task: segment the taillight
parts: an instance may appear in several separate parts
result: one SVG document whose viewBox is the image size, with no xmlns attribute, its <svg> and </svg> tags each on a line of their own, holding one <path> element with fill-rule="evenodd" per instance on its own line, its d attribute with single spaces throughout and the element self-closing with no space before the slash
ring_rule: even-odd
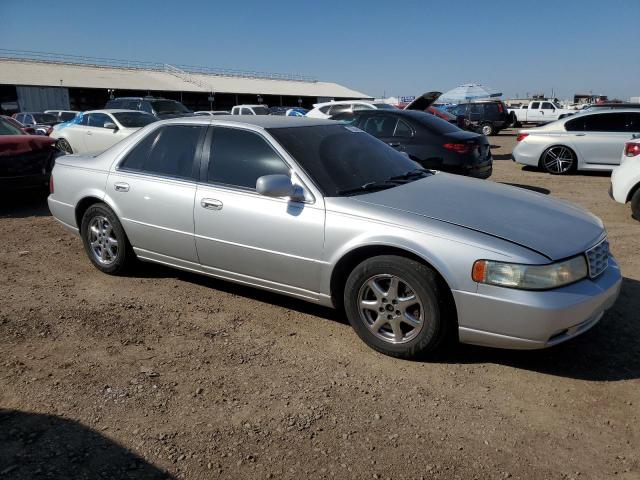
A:
<svg viewBox="0 0 640 480">
<path fill-rule="evenodd" d="M 503 106 L 501 102 L 498 102 L 497 104 L 499 112 L 499 113 L 503 113 L 504 111 Z"/>
<path fill-rule="evenodd" d="M 625 156 L 629 157 L 633 157 L 639 155 L 640 155 L 640 143 L 632 142 L 630 142 L 625 144 L 625 148 L 624 152 Z"/>
<path fill-rule="evenodd" d="M 454 151 L 457 153 L 464 154 L 469 153 L 474 147 L 475 146 L 471 144 L 459 143 L 447 143 L 442 146 L 446 149 Z"/>
<path fill-rule="evenodd" d="M 516 141 L 519 142 L 525 139 L 529 134 L 527 133 L 521 133 L 517 136 Z"/>
<path fill-rule="evenodd" d="M 50 194 L 54 194 L 54 180 L 53 175 L 50 175 L 49 184 L 49 190 Z"/>
</svg>

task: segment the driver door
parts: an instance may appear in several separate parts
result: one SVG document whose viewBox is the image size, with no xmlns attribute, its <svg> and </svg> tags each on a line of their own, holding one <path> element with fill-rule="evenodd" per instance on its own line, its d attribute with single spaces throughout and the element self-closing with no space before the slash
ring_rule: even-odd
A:
<svg viewBox="0 0 640 480">
<path fill-rule="evenodd" d="M 84 151 L 89 152 L 94 152 L 99 153 L 107 149 L 116 143 L 121 139 L 117 130 L 105 128 L 105 124 L 110 123 L 115 123 L 113 119 L 108 115 L 104 113 L 91 113 L 86 115 L 86 125 L 84 129 Z M 83 116 L 83 123 L 85 120 Z"/>
<path fill-rule="evenodd" d="M 292 174 L 291 166 L 285 159 L 285 155 L 270 139 L 251 129 L 228 127 L 215 127 L 210 130 L 205 148 L 201 180 L 197 187 L 194 213 L 196 245 L 200 262 L 204 269 L 220 277 L 312 299 L 319 290 L 321 259 L 323 250 L 325 210 L 321 196 L 307 195 L 308 201 L 298 202 L 283 198 L 272 198 L 261 195 L 255 189 L 257 178 L 271 174 Z"/>
</svg>

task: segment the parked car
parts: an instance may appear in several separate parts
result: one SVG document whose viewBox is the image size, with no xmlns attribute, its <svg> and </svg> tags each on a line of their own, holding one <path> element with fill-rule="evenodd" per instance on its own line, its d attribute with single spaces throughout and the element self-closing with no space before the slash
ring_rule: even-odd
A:
<svg viewBox="0 0 640 480">
<path fill-rule="evenodd" d="M 610 253 L 602 221 L 582 208 L 537 193 L 510 186 L 421 169 L 417 164 L 381 141 L 353 126 L 317 119 L 270 116 L 245 117 L 234 120 L 230 117 L 177 119 L 151 124 L 99 156 L 65 156 L 55 163 L 48 205 L 56 219 L 80 235 L 91 263 L 103 273 L 122 275 L 135 257 L 284 294 L 331 307 L 343 308 L 356 333 L 370 346 L 389 355 L 412 358 L 439 348 L 450 331 L 462 342 L 508 348 L 532 349 L 552 346 L 575 337 L 595 325 L 619 295 L 622 274 Z"/>
<path fill-rule="evenodd" d="M 54 146 L 55 141 L 48 137 L 28 134 L 3 117 L 0 117 L 0 192 L 24 188 L 42 187 L 48 184 L 50 174 L 55 158 L 62 154 Z"/>
<path fill-rule="evenodd" d="M 0 118 L 1 118 L 23 132 L 32 135 L 36 135 L 35 129 L 32 127 L 26 127 L 14 118 L 7 116 L 1 115 Z"/>
<path fill-rule="evenodd" d="M 536 100 L 531 102 L 527 105 L 522 105 L 518 108 L 511 108 L 507 111 L 514 114 L 517 121 L 516 126 L 527 123 L 536 124 L 542 124 L 549 123 L 568 116 L 575 114 L 577 110 L 565 109 L 551 101 L 540 101 Z"/>
<path fill-rule="evenodd" d="M 209 116 L 224 115 L 228 115 L 231 113 L 227 111 L 195 111 L 194 114 L 196 116 Z"/>
<path fill-rule="evenodd" d="M 193 116 L 193 112 L 186 107 L 180 102 L 173 100 L 156 97 L 149 97 L 122 97 L 109 100 L 106 104 L 104 109 L 113 109 L 136 110 L 142 111 L 153 115 L 159 119 L 165 119 L 172 118 Z"/>
<path fill-rule="evenodd" d="M 397 150 L 404 153 L 424 168 L 433 169 L 481 178 L 488 178 L 492 172 L 492 159 L 489 141 L 482 135 L 462 130 L 446 121 L 424 112 L 397 109 L 395 110 L 369 110 L 339 114 L 331 118 L 344 121 L 380 139 Z"/>
<path fill-rule="evenodd" d="M 304 108 L 299 107 L 285 106 L 278 106 L 274 107 L 270 107 L 269 110 L 271 115 L 295 116 L 299 116 L 301 117 L 306 115 L 309 110 Z"/>
<path fill-rule="evenodd" d="M 240 105 L 232 107 L 231 115 L 270 115 L 269 107 L 266 105 Z"/>
<path fill-rule="evenodd" d="M 591 112 L 599 110 L 622 109 L 640 109 L 640 103 L 625 103 L 619 102 L 621 103 L 608 103 L 594 104 L 590 105 L 581 111 L 587 111 Z"/>
<path fill-rule="evenodd" d="M 443 106 L 447 111 L 457 117 L 465 120 L 469 126 L 468 128 L 488 136 L 497 134 L 502 130 L 511 126 L 514 121 L 505 104 L 499 100 L 480 100 L 476 101 Z"/>
<path fill-rule="evenodd" d="M 340 113 L 351 112 L 362 110 L 378 109 L 391 110 L 396 110 L 397 108 L 392 105 L 383 102 L 379 102 L 364 100 L 346 100 L 342 101 L 336 101 L 314 104 L 314 108 L 307 112 L 306 116 L 313 118 L 323 118 L 327 119 Z"/>
<path fill-rule="evenodd" d="M 69 124 L 61 128 L 55 128 L 50 136 L 57 140 L 58 148 L 68 153 L 102 152 L 133 133 L 140 128 L 156 121 L 156 117 L 145 112 L 132 110 L 105 109 L 83 112 L 80 123 Z"/>
<path fill-rule="evenodd" d="M 627 109 L 611 110 L 580 113 L 534 129 L 522 130 L 517 138 L 517 144 L 513 151 L 513 158 L 517 163 L 541 168 L 550 174 L 565 174 L 580 170 L 591 170 L 606 171 L 611 170 L 620 163 L 620 152 L 625 142 L 631 138 L 634 133 L 640 133 L 640 110 Z"/>
<path fill-rule="evenodd" d="M 56 116 L 59 122 L 65 122 L 73 120 L 77 116 L 81 113 L 80 111 L 62 110 L 45 110 L 44 113 L 49 114 Z"/>
<path fill-rule="evenodd" d="M 620 166 L 614 169 L 611 176 L 611 190 L 612 198 L 616 201 L 623 204 L 630 203 L 633 216 L 636 220 L 640 221 L 640 138 L 635 138 L 627 142 L 626 141 L 620 161 Z"/>
<path fill-rule="evenodd" d="M 37 112 L 22 112 L 11 115 L 11 116 L 27 128 L 33 128 L 37 135 L 49 135 L 56 124 L 61 123 L 56 116 L 49 114 Z"/>
</svg>

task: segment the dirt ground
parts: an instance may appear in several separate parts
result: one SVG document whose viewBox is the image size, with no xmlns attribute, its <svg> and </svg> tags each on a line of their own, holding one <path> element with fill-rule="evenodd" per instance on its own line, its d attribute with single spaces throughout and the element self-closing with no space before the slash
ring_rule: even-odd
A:
<svg viewBox="0 0 640 480">
<path fill-rule="evenodd" d="M 433 362 L 411 362 L 385 357 L 364 346 L 339 313 L 284 297 L 148 264 L 124 278 L 107 276 L 94 269 L 83 252 L 80 240 L 62 229 L 47 212 L 45 197 L 9 196 L 0 207 L 0 479 L 105 478 L 265 479 L 269 478 L 402 479 L 640 479 L 640 224 L 631 218 L 629 207 L 616 204 L 608 196 L 609 175 L 552 176 L 523 169 L 509 160 L 516 133 L 507 131 L 492 139 L 495 162 L 492 181 L 516 184 L 584 205 L 604 220 L 612 248 L 626 277 L 620 299 L 593 330 L 568 343 L 545 351 L 522 352 L 458 346 Z"/>
</svg>

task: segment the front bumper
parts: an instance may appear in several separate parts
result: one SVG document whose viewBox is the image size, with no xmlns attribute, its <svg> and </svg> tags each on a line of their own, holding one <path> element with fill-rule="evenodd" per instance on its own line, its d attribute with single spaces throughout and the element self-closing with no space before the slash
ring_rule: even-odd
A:
<svg viewBox="0 0 640 480">
<path fill-rule="evenodd" d="M 596 279 L 586 279 L 571 285 L 548 291 L 526 291 L 479 284 L 477 292 L 453 291 L 458 315 L 460 342 L 495 347 L 517 349 L 536 349 L 549 347 L 570 339 L 586 331 L 597 323 L 602 317 L 605 311 L 613 305 L 618 297 L 622 281 L 621 272 L 615 260 L 611 255 L 608 268 Z"/>
</svg>

